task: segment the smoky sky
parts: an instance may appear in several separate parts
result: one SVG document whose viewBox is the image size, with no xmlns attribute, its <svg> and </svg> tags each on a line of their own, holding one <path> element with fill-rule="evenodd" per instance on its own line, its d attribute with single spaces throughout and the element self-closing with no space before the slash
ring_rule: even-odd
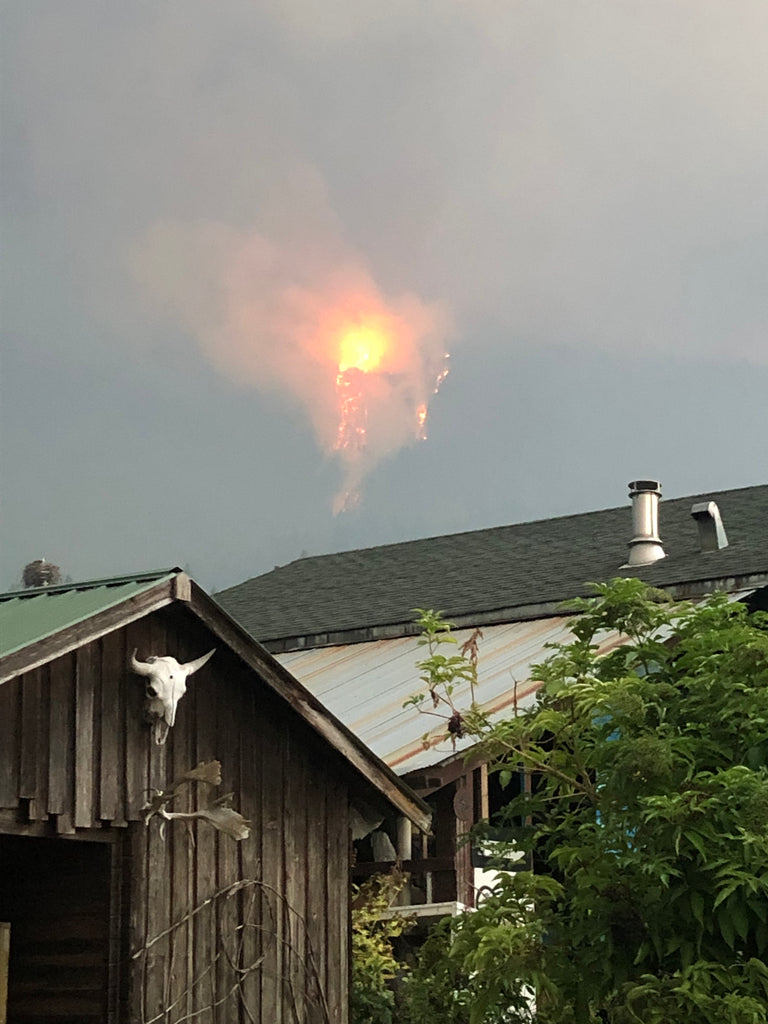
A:
<svg viewBox="0 0 768 1024">
<path fill-rule="evenodd" d="M 25 562 L 45 555 L 76 579 L 182 563 L 207 587 L 223 587 L 295 556 L 621 504 L 629 478 L 657 476 L 670 496 L 765 481 L 768 417 L 768 7 L 763 0 L 527 0 L 336 0 L 321 7 L 299 0 L 136 4 L 5 0 L 2 9 L 2 506 L 0 586 L 13 586 Z M 333 450 L 334 371 L 315 330 L 350 294 L 398 319 L 404 343 L 377 397 L 368 455 L 354 466 Z M 352 475 L 361 486 L 361 506 L 334 517 L 334 499 Z M 428 400 L 427 441 L 417 441 L 412 411 Z M 430 388 L 447 350 L 452 372 L 436 395 Z"/>
</svg>

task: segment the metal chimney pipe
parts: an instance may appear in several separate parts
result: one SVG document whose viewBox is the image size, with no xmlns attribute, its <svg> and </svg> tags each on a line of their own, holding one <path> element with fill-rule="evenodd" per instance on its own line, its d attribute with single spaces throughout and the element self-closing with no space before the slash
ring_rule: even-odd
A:
<svg viewBox="0 0 768 1024">
<path fill-rule="evenodd" d="M 633 537 L 629 544 L 630 550 L 628 566 L 648 565 L 666 556 L 658 534 L 659 502 L 661 495 L 661 483 L 653 480 L 636 480 L 628 484 L 632 505 Z"/>
</svg>

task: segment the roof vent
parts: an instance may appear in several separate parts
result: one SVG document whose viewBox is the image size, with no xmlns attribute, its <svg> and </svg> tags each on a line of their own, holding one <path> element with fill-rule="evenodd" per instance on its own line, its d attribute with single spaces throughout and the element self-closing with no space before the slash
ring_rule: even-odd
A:
<svg viewBox="0 0 768 1024">
<path fill-rule="evenodd" d="M 653 480 L 636 480 L 628 484 L 632 504 L 633 538 L 629 543 L 630 551 L 627 566 L 640 566 L 650 564 L 666 556 L 658 534 L 659 502 L 661 495 L 661 483 Z"/>
<path fill-rule="evenodd" d="M 718 550 L 728 546 L 728 541 L 718 506 L 714 501 L 693 504 L 690 515 L 697 521 L 701 551 L 706 552 Z"/>
</svg>

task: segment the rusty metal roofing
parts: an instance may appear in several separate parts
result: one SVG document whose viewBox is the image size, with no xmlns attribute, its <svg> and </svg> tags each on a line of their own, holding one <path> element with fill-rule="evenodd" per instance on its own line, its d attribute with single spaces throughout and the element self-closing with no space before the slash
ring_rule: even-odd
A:
<svg viewBox="0 0 768 1024">
<path fill-rule="evenodd" d="M 421 689 L 416 662 L 425 656 L 425 649 L 417 645 L 417 637 L 404 637 L 338 647 L 328 647 L 277 655 L 278 660 L 335 715 L 399 775 L 437 764 L 472 745 L 473 740 L 457 740 L 455 751 L 450 741 L 444 740 L 447 721 L 422 713 L 412 707 L 403 709 L 403 703 Z M 566 642 L 572 639 L 567 618 L 555 617 L 535 621 L 486 627 L 479 643 L 477 702 L 489 713 L 511 712 L 516 699 L 520 707 L 532 704 L 538 684 L 531 676 L 532 666 L 543 661 L 549 652 L 546 644 Z M 454 697 L 457 707 L 467 707 L 471 700 L 468 685 L 457 686 Z M 618 632 L 605 636 L 600 649 L 606 651 L 621 641 Z M 466 629 L 452 633 L 461 645 L 473 631 Z M 429 748 L 425 748 L 422 737 L 429 732 Z"/>
<path fill-rule="evenodd" d="M 150 589 L 176 575 L 179 569 L 164 569 L 132 575 L 29 589 L 0 594 L 0 657 L 4 657 L 31 644 L 60 632 Z"/>
<path fill-rule="evenodd" d="M 339 646 L 287 652 L 275 658 L 357 736 L 399 775 L 434 766 L 471 747 L 473 739 L 457 740 L 455 747 L 446 738 L 447 722 L 402 704 L 423 689 L 415 663 L 425 657 L 425 648 L 418 645 L 418 637 L 412 636 Z M 543 662 L 551 652 L 549 645 L 571 642 L 570 617 L 556 616 L 537 620 L 484 627 L 479 642 L 477 703 L 492 716 L 512 714 L 516 702 L 521 709 L 532 704 L 540 684 L 532 675 L 532 667 Z M 616 630 L 602 634 L 598 647 L 599 653 L 606 653 L 625 640 Z M 471 701 L 468 683 L 455 686 L 454 703 L 459 709 L 468 707 Z M 459 647 L 472 635 L 472 629 L 452 630 Z M 729 601 L 744 600 L 753 592 L 750 588 L 728 594 Z M 428 732 L 428 745 L 423 741 Z"/>
</svg>

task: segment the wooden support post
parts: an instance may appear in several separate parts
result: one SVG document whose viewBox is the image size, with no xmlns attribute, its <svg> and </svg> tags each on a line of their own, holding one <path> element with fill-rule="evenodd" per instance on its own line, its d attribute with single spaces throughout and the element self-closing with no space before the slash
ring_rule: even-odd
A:
<svg viewBox="0 0 768 1024">
<path fill-rule="evenodd" d="M 397 855 L 400 860 L 410 860 L 412 856 L 411 846 L 412 838 L 412 828 L 410 820 L 403 816 L 399 816 L 397 824 Z"/>
<path fill-rule="evenodd" d="M 409 819 L 404 816 L 399 816 L 397 822 L 397 854 L 400 861 L 410 860 L 412 855 L 412 825 Z M 399 896 L 398 902 L 402 905 L 409 905 L 412 899 L 410 883 L 406 883 L 403 888 Z"/>
<path fill-rule="evenodd" d="M 482 820 L 487 820 L 490 814 L 489 807 L 488 769 L 487 764 L 483 764 L 480 769 L 481 791 L 481 816 Z"/>
<path fill-rule="evenodd" d="M 0 922 L 0 1024 L 6 1024 L 7 1020 L 7 996 L 10 942 L 10 923 L 6 922 Z"/>
</svg>

